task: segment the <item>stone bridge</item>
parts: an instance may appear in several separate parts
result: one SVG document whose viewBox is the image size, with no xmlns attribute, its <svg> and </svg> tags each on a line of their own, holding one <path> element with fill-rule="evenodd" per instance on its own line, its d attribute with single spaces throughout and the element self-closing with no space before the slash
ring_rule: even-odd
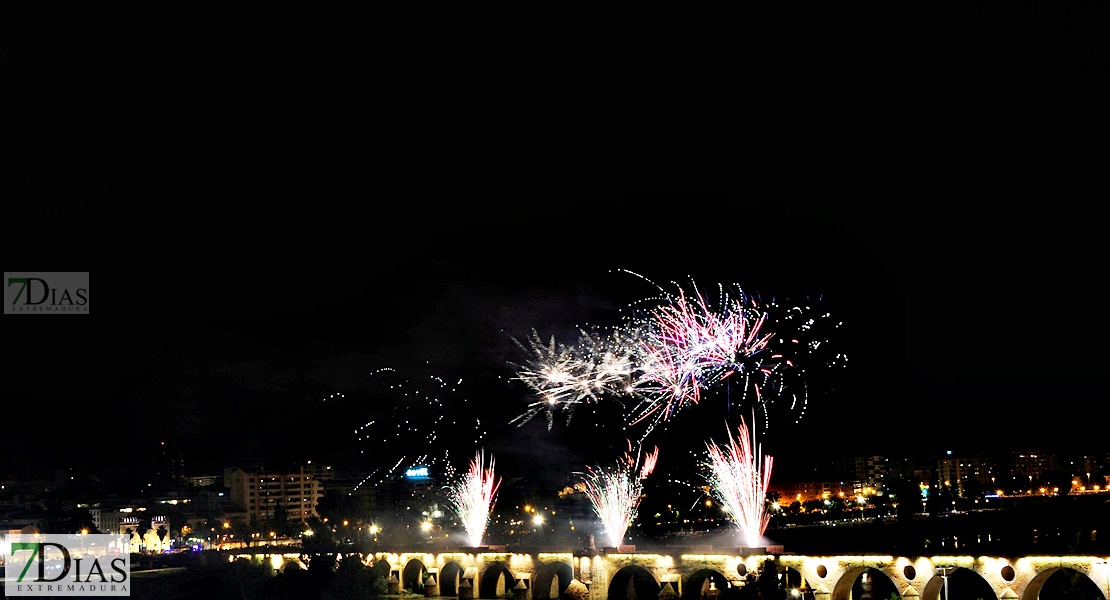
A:
<svg viewBox="0 0 1110 600">
<path fill-rule="evenodd" d="M 640 600 L 657 600 L 661 594 L 685 600 L 712 599 L 731 586 L 753 585 L 765 565 L 774 567 L 776 583 L 790 598 L 804 600 L 888 600 L 896 595 L 903 600 L 940 600 L 946 583 L 952 596 L 988 600 L 1036 600 L 1049 577 L 1062 570 L 1088 579 L 1102 597 L 1110 600 L 1110 565 L 1106 556 L 1045 556 L 1003 557 L 951 555 L 947 556 L 808 556 L 766 553 L 766 549 L 741 548 L 722 551 L 685 552 L 669 549 L 663 552 L 511 552 L 478 549 L 437 553 L 379 552 L 365 558 L 367 564 L 389 578 L 391 594 L 408 589 L 430 595 L 480 599 L 548 600 L 561 598 L 573 582 L 591 600 L 624 600 L 634 595 Z"/>
</svg>

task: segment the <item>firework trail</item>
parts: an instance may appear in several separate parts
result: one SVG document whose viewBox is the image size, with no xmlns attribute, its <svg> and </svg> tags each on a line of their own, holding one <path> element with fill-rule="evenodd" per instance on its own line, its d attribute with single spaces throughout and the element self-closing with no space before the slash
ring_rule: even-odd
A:
<svg viewBox="0 0 1110 600">
<path fill-rule="evenodd" d="M 460 480 L 448 487 L 447 503 L 457 515 L 465 529 L 472 547 L 480 546 L 495 500 L 501 481 L 500 477 L 494 475 L 494 458 L 490 458 L 488 466 L 485 465 L 485 456 L 483 451 L 479 451 L 471 461 L 468 473 Z"/>
<path fill-rule="evenodd" d="M 709 457 L 704 466 L 709 470 L 706 477 L 712 494 L 728 515 L 737 525 L 747 547 L 757 547 L 769 523 L 770 514 L 766 509 L 766 495 L 770 480 L 773 460 L 771 456 L 761 457 L 760 447 L 756 445 L 754 431 L 750 433 L 746 423 L 741 419 L 738 440 L 729 433 L 729 443 L 725 446 L 715 445 L 711 440 L 707 444 Z"/>
<path fill-rule="evenodd" d="M 393 368 L 380 368 L 370 373 L 368 387 L 364 392 L 342 395 L 342 399 L 331 399 L 328 404 L 342 414 L 341 418 L 359 419 L 354 431 L 359 452 L 376 474 L 366 484 L 379 483 L 415 465 L 428 466 L 444 476 L 452 475 L 454 457 L 467 455 L 481 447 L 487 434 L 479 408 L 468 400 L 463 379 L 418 372 L 406 376 Z"/>
<path fill-rule="evenodd" d="M 614 547 L 619 548 L 630 522 L 634 519 L 643 491 L 643 480 L 654 470 L 658 457 L 658 447 L 650 453 L 642 456 L 633 457 L 630 450 L 623 455 L 612 468 L 588 468 L 584 482 L 586 493 L 592 504 L 594 511 L 601 520 L 610 543 Z"/>
</svg>

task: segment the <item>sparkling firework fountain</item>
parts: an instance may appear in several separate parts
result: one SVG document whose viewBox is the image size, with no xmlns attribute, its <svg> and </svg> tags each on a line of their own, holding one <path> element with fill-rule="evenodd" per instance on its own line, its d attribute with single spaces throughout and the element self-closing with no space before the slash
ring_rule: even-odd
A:
<svg viewBox="0 0 1110 600">
<path fill-rule="evenodd" d="M 592 504 L 594 510 L 604 526 L 607 536 L 612 547 L 619 548 L 630 522 L 634 519 L 642 495 L 643 481 L 654 470 L 658 457 L 658 447 L 650 453 L 641 457 L 633 457 L 630 451 L 625 453 L 613 468 L 590 468 L 585 479 L 586 493 Z"/>
<path fill-rule="evenodd" d="M 479 451 L 471 461 L 469 471 L 464 477 L 448 489 L 447 502 L 462 522 L 467 533 L 471 547 L 480 546 L 502 478 L 494 476 L 494 458 L 490 458 L 488 466 L 486 466 L 484 452 Z"/>
<path fill-rule="evenodd" d="M 750 435 L 747 425 L 742 419 L 739 428 L 739 440 L 729 435 L 729 444 L 725 446 L 714 445 L 711 439 L 707 446 L 709 457 L 705 464 L 708 471 L 707 480 L 713 495 L 738 527 L 745 543 L 749 548 L 758 546 L 771 518 L 765 504 L 767 491 L 770 481 L 773 460 L 771 456 L 761 457 L 760 447 L 755 443 L 754 430 Z"/>
</svg>

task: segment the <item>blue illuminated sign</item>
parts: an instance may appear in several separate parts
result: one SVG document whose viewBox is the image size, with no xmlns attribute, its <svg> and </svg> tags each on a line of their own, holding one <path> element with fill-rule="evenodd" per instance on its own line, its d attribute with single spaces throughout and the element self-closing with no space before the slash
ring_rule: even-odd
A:
<svg viewBox="0 0 1110 600">
<path fill-rule="evenodd" d="M 409 478 L 418 478 L 425 479 L 430 477 L 428 467 L 424 466 L 415 466 L 406 470 L 405 476 Z"/>
</svg>

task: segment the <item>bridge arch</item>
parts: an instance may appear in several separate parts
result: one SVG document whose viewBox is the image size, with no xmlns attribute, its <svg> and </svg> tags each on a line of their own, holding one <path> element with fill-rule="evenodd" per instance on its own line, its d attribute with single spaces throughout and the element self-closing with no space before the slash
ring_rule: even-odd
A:
<svg viewBox="0 0 1110 600">
<path fill-rule="evenodd" d="M 700 600 L 711 587 L 715 588 L 720 593 L 729 587 L 729 581 L 725 575 L 713 569 L 699 569 L 689 575 L 684 583 L 681 598 L 683 600 Z"/>
<path fill-rule="evenodd" d="M 851 599 L 856 600 L 888 600 L 894 596 L 901 596 L 895 584 L 889 575 L 882 570 L 872 567 L 864 567 L 851 582 Z"/>
<path fill-rule="evenodd" d="M 607 592 L 607 600 L 625 600 L 633 596 L 638 600 L 658 600 L 661 586 L 650 571 L 638 565 L 629 565 L 618 570 L 612 577 Z"/>
<path fill-rule="evenodd" d="M 278 570 L 279 570 L 283 573 L 292 572 L 299 570 L 307 570 L 307 565 L 298 557 L 284 557 L 283 561 Z"/>
<path fill-rule="evenodd" d="M 851 596 L 857 578 L 869 568 L 865 565 L 858 565 L 844 570 L 840 577 L 836 580 L 831 592 L 831 600 L 850 600 Z"/>
<path fill-rule="evenodd" d="M 791 566 L 784 566 L 781 571 L 782 582 L 785 586 L 785 590 L 788 598 L 795 600 L 808 600 L 813 598 L 813 584 L 807 581 L 803 573 L 797 569 Z"/>
<path fill-rule="evenodd" d="M 972 569 L 960 567 L 952 570 L 948 577 L 949 592 L 955 597 L 967 597 L 986 600 L 998 600 L 1002 591 L 994 589 L 982 574 Z M 922 591 L 921 600 L 946 600 L 946 596 L 943 592 L 944 588 L 944 577 L 938 574 L 929 578 Z M 953 592 L 953 588 L 959 592 Z"/>
<path fill-rule="evenodd" d="M 458 588 L 464 569 L 458 562 L 451 560 L 444 563 L 439 572 L 439 591 L 440 595 L 449 596 L 458 596 Z"/>
<path fill-rule="evenodd" d="M 391 566 L 385 558 L 381 559 L 373 560 L 371 567 L 371 574 L 375 576 L 380 577 L 384 580 L 388 580 L 391 573 Z"/>
<path fill-rule="evenodd" d="M 488 562 L 480 575 L 477 598 L 486 599 L 493 599 L 504 598 L 506 593 L 510 593 L 515 583 L 515 577 L 513 573 L 504 563 L 498 561 Z"/>
<path fill-rule="evenodd" d="M 401 574 L 400 583 L 401 590 L 411 590 L 413 593 L 422 594 L 424 590 L 424 582 L 428 573 L 428 569 L 421 559 L 411 558 L 405 565 Z"/>
<path fill-rule="evenodd" d="M 539 564 L 532 578 L 532 600 L 557 600 L 563 596 L 574 577 L 573 568 L 565 562 L 551 562 Z"/>
<path fill-rule="evenodd" d="M 1075 589 L 1075 596 L 1080 597 L 1107 598 L 1107 590 L 1101 587 L 1089 574 L 1063 566 L 1043 570 L 1031 579 L 1020 599 L 1023 600 L 1037 600 L 1046 584 L 1050 579 L 1057 580 L 1063 578 L 1069 579 L 1068 587 Z"/>
</svg>

